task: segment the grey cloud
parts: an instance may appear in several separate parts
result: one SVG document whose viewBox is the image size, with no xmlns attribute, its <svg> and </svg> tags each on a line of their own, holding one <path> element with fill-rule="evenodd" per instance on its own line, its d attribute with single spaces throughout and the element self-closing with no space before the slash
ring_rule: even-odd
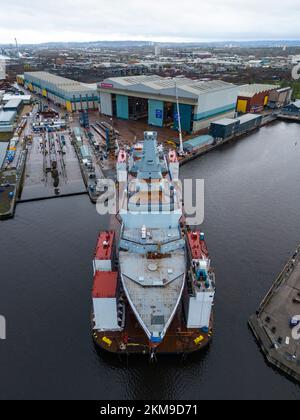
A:
<svg viewBox="0 0 300 420">
<path fill-rule="evenodd" d="M 97 0 L 52 0 L 48 3 L 35 0 L 15 0 L 11 2 L 0 0 L 0 42 L 12 42 L 16 35 L 20 42 L 71 41 L 126 39 L 183 40 L 246 39 L 259 39 L 300 38 L 299 22 L 300 16 L 300 5 L 298 0 L 264 0 L 253 0 L 249 1 L 237 0 L 179 0 Z"/>
</svg>

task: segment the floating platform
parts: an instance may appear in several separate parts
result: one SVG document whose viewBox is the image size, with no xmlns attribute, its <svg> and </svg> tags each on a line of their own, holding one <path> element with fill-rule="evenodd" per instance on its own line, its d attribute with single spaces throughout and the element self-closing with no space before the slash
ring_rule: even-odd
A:
<svg viewBox="0 0 300 420">
<path fill-rule="evenodd" d="M 260 345 L 263 352 L 270 363 L 294 379 L 300 382 L 300 325 L 293 327 L 291 325 L 291 320 L 298 316 L 300 321 L 300 245 L 293 256 L 288 262 L 276 280 L 270 291 L 264 299 L 257 313 L 250 318 L 249 325 Z"/>
<path fill-rule="evenodd" d="M 115 332 L 100 332 L 93 330 L 93 340 L 98 348 L 109 353 L 123 355 L 151 355 L 151 345 L 143 329 L 142 329 L 128 303 L 126 303 L 125 327 L 123 331 Z M 212 327 L 213 321 L 211 319 L 211 327 L 209 332 L 205 333 L 198 329 L 187 329 L 184 317 L 184 310 L 182 304 L 180 308 L 177 312 L 163 341 L 156 349 L 156 355 L 170 354 L 178 355 L 195 353 L 204 349 L 211 342 L 213 335 Z M 92 327 L 94 328 L 93 320 Z"/>
</svg>

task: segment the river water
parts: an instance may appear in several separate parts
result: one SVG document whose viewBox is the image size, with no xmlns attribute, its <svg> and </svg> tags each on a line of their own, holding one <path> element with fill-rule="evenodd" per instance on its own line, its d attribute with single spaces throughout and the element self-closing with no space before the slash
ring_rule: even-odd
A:
<svg viewBox="0 0 300 420">
<path fill-rule="evenodd" d="M 176 357 L 162 358 L 157 364 L 151 365 L 144 359 L 130 357 L 127 364 L 115 358 L 97 353 L 91 340 L 89 316 L 92 281 L 92 258 L 98 231 L 109 227 L 110 221 L 97 215 L 94 207 L 85 196 L 18 205 L 15 219 L 0 223 L 0 314 L 5 316 L 7 321 L 7 339 L 0 341 L 0 399 L 199 399 L 300 399 L 300 387 L 273 368 L 268 366 L 247 326 L 248 317 L 254 313 L 276 276 L 300 241 L 300 126 L 295 124 L 277 123 L 239 141 L 225 146 L 183 167 L 181 173 L 183 178 L 205 178 L 205 221 L 203 227 L 216 271 L 218 288 L 215 310 L 215 333 L 213 342 L 208 349 L 183 361 Z"/>
</svg>

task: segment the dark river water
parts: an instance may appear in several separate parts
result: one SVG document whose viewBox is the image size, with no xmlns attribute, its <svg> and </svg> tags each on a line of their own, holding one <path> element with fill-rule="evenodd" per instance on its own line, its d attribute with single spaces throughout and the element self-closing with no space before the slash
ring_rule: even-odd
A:
<svg viewBox="0 0 300 420">
<path fill-rule="evenodd" d="M 7 341 L 0 340 L 0 399 L 177 399 L 300 399 L 300 387 L 267 364 L 247 326 L 248 317 L 254 313 L 276 276 L 300 241 L 300 126 L 295 124 L 278 123 L 235 143 L 224 146 L 182 168 L 182 177 L 204 178 L 206 188 L 204 229 L 216 271 L 218 288 L 215 310 L 215 335 L 211 346 L 202 353 L 183 361 L 176 357 L 163 359 L 151 366 L 146 359 L 129 358 L 128 364 L 96 352 L 91 339 L 89 316 L 92 279 L 92 257 L 98 231 L 109 226 L 109 219 L 100 218 L 86 196 L 29 204 L 18 205 L 15 220 L 0 222 L 0 313 L 7 318 Z"/>
</svg>

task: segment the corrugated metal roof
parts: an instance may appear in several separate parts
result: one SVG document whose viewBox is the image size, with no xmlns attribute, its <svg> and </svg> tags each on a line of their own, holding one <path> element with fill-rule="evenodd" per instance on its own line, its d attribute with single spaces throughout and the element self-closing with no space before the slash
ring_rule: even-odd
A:
<svg viewBox="0 0 300 420">
<path fill-rule="evenodd" d="M 3 109 L 12 108 L 18 108 L 22 103 L 22 99 L 13 99 L 9 100 L 6 104 L 7 105 L 4 105 Z"/>
<path fill-rule="evenodd" d="M 246 97 L 252 97 L 257 94 L 270 91 L 275 90 L 280 87 L 279 85 L 263 84 L 248 84 L 250 85 L 245 85 L 241 86 L 239 92 L 239 96 Z"/>
<path fill-rule="evenodd" d="M 95 274 L 92 295 L 93 299 L 102 298 L 115 298 L 117 293 L 118 276 L 118 272 L 109 272 L 97 271 Z"/>
<path fill-rule="evenodd" d="M 240 122 L 242 124 L 247 122 L 250 121 L 261 118 L 263 117 L 261 115 L 253 114 L 246 114 L 238 118 L 238 119 Z"/>
<path fill-rule="evenodd" d="M 203 144 L 209 143 L 213 143 L 214 139 L 212 136 L 208 135 L 203 135 L 191 139 L 184 142 L 184 148 L 193 148 L 199 146 Z"/>
<path fill-rule="evenodd" d="M 31 95 L 16 95 L 4 94 L 3 99 L 4 102 L 7 102 L 11 100 L 18 99 L 22 100 L 23 102 L 26 101 L 28 101 L 27 102 L 31 100 Z"/>
<path fill-rule="evenodd" d="M 142 76 L 124 77 L 110 78 L 99 84 L 98 88 L 103 91 L 118 90 L 123 90 L 135 92 L 164 95 L 169 96 L 176 96 L 176 84 L 177 86 L 179 97 L 183 97 L 196 99 L 200 96 L 209 93 L 233 89 L 239 89 L 236 85 L 219 80 L 213 81 L 206 81 L 194 80 L 183 77 L 173 78 L 165 78 L 153 75 L 155 76 Z"/>
<path fill-rule="evenodd" d="M 277 89 L 277 92 L 280 93 L 292 90 L 292 88 L 290 87 L 287 87 L 283 88 Z"/>
<path fill-rule="evenodd" d="M 225 126 L 229 126 L 234 124 L 238 122 L 240 120 L 236 119 L 224 118 L 213 122 L 212 124 Z"/>
<path fill-rule="evenodd" d="M 39 72 L 28 72 L 24 73 L 25 81 L 31 78 L 39 81 L 45 83 L 51 84 L 67 92 L 83 92 L 96 91 L 96 85 L 93 86 L 69 79 L 56 75 L 46 72 L 41 71 Z"/>
</svg>

